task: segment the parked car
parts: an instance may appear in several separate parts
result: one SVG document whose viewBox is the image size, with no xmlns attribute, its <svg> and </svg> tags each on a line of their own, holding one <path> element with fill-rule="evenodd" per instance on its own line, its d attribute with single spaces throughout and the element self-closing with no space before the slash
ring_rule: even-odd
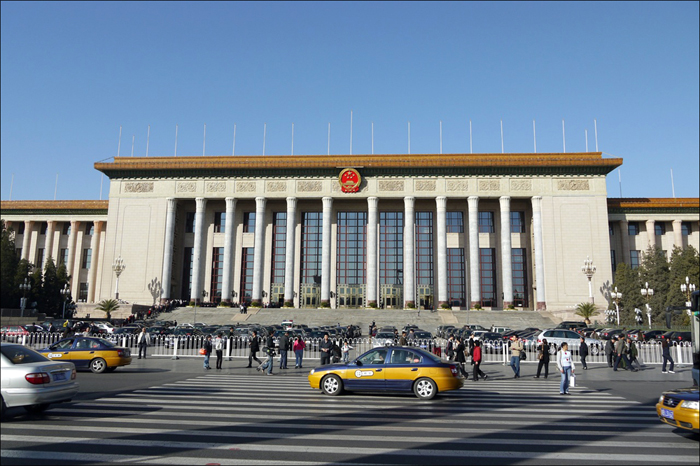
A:
<svg viewBox="0 0 700 466">
<path fill-rule="evenodd" d="M 550 345 L 550 354 L 556 354 L 562 343 L 567 343 L 570 349 L 574 350 L 576 353 L 580 343 L 581 335 L 574 331 L 563 329 L 548 329 L 540 333 L 537 338 L 537 345 L 541 344 L 542 340 L 545 338 Z M 584 337 L 585 341 L 589 348 L 589 352 L 591 355 L 595 355 L 599 353 L 601 349 L 601 342 L 594 339 Z"/>
<path fill-rule="evenodd" d="M 30 333 L 24 326 L 18 325 L 12 326 L 3 326 L 0 330 L 0 334 L 4 341 L 12 342 L 21 341 L 22 336 L 26 336 Z"/>
<path fill-rule="evenodd" d="M 23 407 L 29 412 L 34 413 L 43 411 L 48 408 L 50 404 L 70 401 L 79 391 L 75 366 L 70 362 L 54 362 L 37 352 L 31 349 L 18 344 L 3 343 L 0 347 L 1 385 L 1 395 L 2 415 L 4 416 L 7 408 L 18 407 Z"/>
<path fill-rule="evenodd" d="M 655 341 L 661 338 L 661 336 L 667 331 L 661 330 L 649 330 L 651 331 L 644 332 L 643 335 L 643 340 L 646 341 Z"/>
<path fill-rule="evenodd" d="M 501 334 L 503 334 L 512 330 L 510 328 L 502 326 L 491 326 L 491 327 L 490 331 L 493 332 Z"/>
<path fill-rule="evenodd" d="M 555 328 L 560 329 L 568 329 L 566 330 L 574 329 L 574 331 L 582 330 L 586 328 L 588 326 L 584 323 L 586 322 L 576 321 L 563 321 Z"/>
<path fill-rule="evenodd" d="M 395 338 L 393 331 L 390 332 L 388 331 L 377 332 L 376 336 L 372 339 L 373 347 L 381 347 L 393 345 L 396 343 Z"/>
<path fill-rule="evenodd" d="M 624 332 L 620 329 L 609 328 L 605 328 L 598 332 L 599 335 L 602 340 L 609 340 L 613 337 L 617 337 L 618 335 L 622 335 Z"/>
<path fill-rule="evenodd" d="M 691 342 L 691 332 L 669 331 L 661 335 L 661 339 L 666 339 L 670 341 L 681 342 Z"/>
</svg>

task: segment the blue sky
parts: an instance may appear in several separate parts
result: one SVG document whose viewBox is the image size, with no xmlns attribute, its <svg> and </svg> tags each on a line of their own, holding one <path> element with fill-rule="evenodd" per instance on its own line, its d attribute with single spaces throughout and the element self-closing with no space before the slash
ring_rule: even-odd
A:
<svg viewBox="0 0 700 466">
<path fill-rule="evenodd" d="M 352 154 L 370 153 L 374 123 L 374 153 L 407 153 L 407 125 L 411 123 L 411 153 L 439 153 L 441 120 L 444 153 L 469 153 L 469 121 L 472 121 L 473 153 L 501 152 L 500 120 L 504 121 L 504 152 L 533 152 L 533 119 L 536 123 L 537 152 L 562 152 L 562 119 L 566 121 L 566 152 L 582 151 L 595 148 L 594 124 L 597 120 L 598 146 L 605 156 L 623 157 L 622 192 L 623 197 L 672 197 L 670 170 L 673 170 L 676 197 L 697 197 L 699 164 L 699 2 L 425 3 L 293 3 L 1 2 L 1 198 L 17 200 L 53 199 L 58 174 L 57 199 L 99 199 L 102 178 L 92 164 L 117 155 L 120 124 L 122 128 L 120 156 L 130 156 L 134 137 L 134 156 L 145 156 L 149 124 L 148 156 L 173 156 L 178 124 L 177 156 L 201 155 L 206 123 L 206 155 L 231 155 L 236 124 L 236 155 L 262 155 L 264 127 L 266 123 L 265 155 L 290 155 L 294 122 L 294 155 L 326 153 L 331 122 L 331 154 L 350 154 L 350 114 L 352 110 Z M 617 170 L 608 176 L 609 197 L 620 196 Z M 102 198 L 108 198 L 108 180 L 104 178 Z"/>
</svg>

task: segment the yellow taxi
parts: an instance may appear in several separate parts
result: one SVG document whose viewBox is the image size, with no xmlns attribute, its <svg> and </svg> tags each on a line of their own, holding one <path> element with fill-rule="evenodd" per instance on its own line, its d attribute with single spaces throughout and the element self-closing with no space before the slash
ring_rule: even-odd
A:
<svg viewBox="0 0 700 466">
<path fill-rule="evenodd" d="M 131 353 L 128 348 L 117 347 L 109 341 L 101 338 L 80 336 L 73 336 L 59 341 L 48 347 L 37 351 L 52 360 L 69 361 L 73 363 L 77 369 L 89 369 L 94 373 L 113 372 L 117 367 L 129 365 L 132 361 Z"/>
<path fill-rule="evenodd" d="M 666 391 L 660 396 L 659 401 L 656 405 L 657 414 L 662 422 L 666 423 L 673 426 L 699 433 L 699 390 L 697 386 L 692 388 L 680 389 Z"/>
<path fill-rule="evenodd" d="M 321 390 L 324 394 L 335 396 L 345 391 L 400 392 L 413 392 L 419 399 L 430 400 L 439 392 L 460 389 L 464 383 L 464 379 L 459 372 L 455 363 L 450 363 L 420 348 L 400 346 L 388 346 L 371 349 L 349 363 L 323 365 L 310 371 L 308 378 L 311 388 Z"/>
</svg>

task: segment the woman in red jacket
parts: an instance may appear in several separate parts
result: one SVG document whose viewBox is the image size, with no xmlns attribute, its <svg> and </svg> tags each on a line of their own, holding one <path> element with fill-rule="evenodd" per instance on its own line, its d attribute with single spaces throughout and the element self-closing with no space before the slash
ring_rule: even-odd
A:
<svg viewBox="0 0 700 466">
<path fill-rule="evenodd" d="M 474 348 L 472 352 L 472 360 L 474 365 L 473 374 L 473 381 L 478 381 L 480 375 L 485 381 L 489 377 L 481 371 L 480 366 L 482 359 L 482 354 L 481 341 L 476 339 Z"/>
</svg>

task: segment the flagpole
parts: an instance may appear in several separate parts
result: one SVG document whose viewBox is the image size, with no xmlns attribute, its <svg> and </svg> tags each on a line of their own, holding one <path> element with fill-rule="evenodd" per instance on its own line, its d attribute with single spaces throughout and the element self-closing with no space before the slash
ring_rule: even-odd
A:
<svg viewBox="0 0 700 466">
<path fill-rule="evenodd" d="M 565 135 L 565 124 L 564 119 L 562 119 L 562 123 L 563 141 L 563 152 L 566 153 Z"/>
<path fill-rule="evenodd" d="M 470 153 L 473 153 L 472 133 L 472 120 L 469 120 L 469 125 L 470 143 Z"/>
<path fill-rule="evenodd" d="M 408 123 L 408 154 L 412 153 L 410 151 L 410 120 Z"/>
<path fill-rule="evenodd" d="M 266 135 L 266 123 L 264 123 L 264 132 L 263 145 L 263 149 L 262 154 L 264 157 L 265 153 Z"/>
<path fill-rule="evenodd" d="M 504 142 L 503 133 L 503 129 L 502 118 L 500 121 L 501 135 L 502 154 L 503 152 L 504 154 Z"/>
<path fill-rule="evenodd" d="M 374 130 L 373 121 L 371 124 L 371 150 L 372 156 L 374 153 Z"/>
<path fill-rule="evenodd" d="M 206 123 L 204 123 L 203 138 L 203 154 L 202 154 L 204 157 L 205 153 L 206 135 Z"/>
<path fill-rule="evenodd" d="M 122 134 L 122 126 L 120 125 L 118 145 L 118 152 L 117 157 L 121 156 L 120 155 L 121 136 Z"/>
<path fill-rule="evenodd" d="M 353 112 L 351 109 L 350 131 L 350 155 L 352 155 L 352 148 L 353 124 Z"/>
<path fill-rule="evenodd" d="M 233 139 L 232 156 L 235 156 L 235 151 L 236 133 L 236 124 L 234 124 Z"/>
<path fill-rule="evenodd" d="M 534 149 L 534 153 L 537 153 L 536 142 L 536 126 L 534 118 L 533 120 L 533 137 Z"/>
<path fill-rule="evenodd" d="M 291 150 L 291 154 L 293 157 L 294 151 L 294 123 L 292 123 L 292 133 Z"/>
<path fill-rule="evenodd" d="M 442 142 L 442 121 L 440 120 L 440 153 L 441 155 L 443 151 Z"/>
<path fill-rule="evenodd" d="M 596 152 L 600 151 L 599 150 L 598 147 L 598 143 L 597 126 L 597 122 L 595 118 L 594 120 L 595 140 Z"/>
</svg>

